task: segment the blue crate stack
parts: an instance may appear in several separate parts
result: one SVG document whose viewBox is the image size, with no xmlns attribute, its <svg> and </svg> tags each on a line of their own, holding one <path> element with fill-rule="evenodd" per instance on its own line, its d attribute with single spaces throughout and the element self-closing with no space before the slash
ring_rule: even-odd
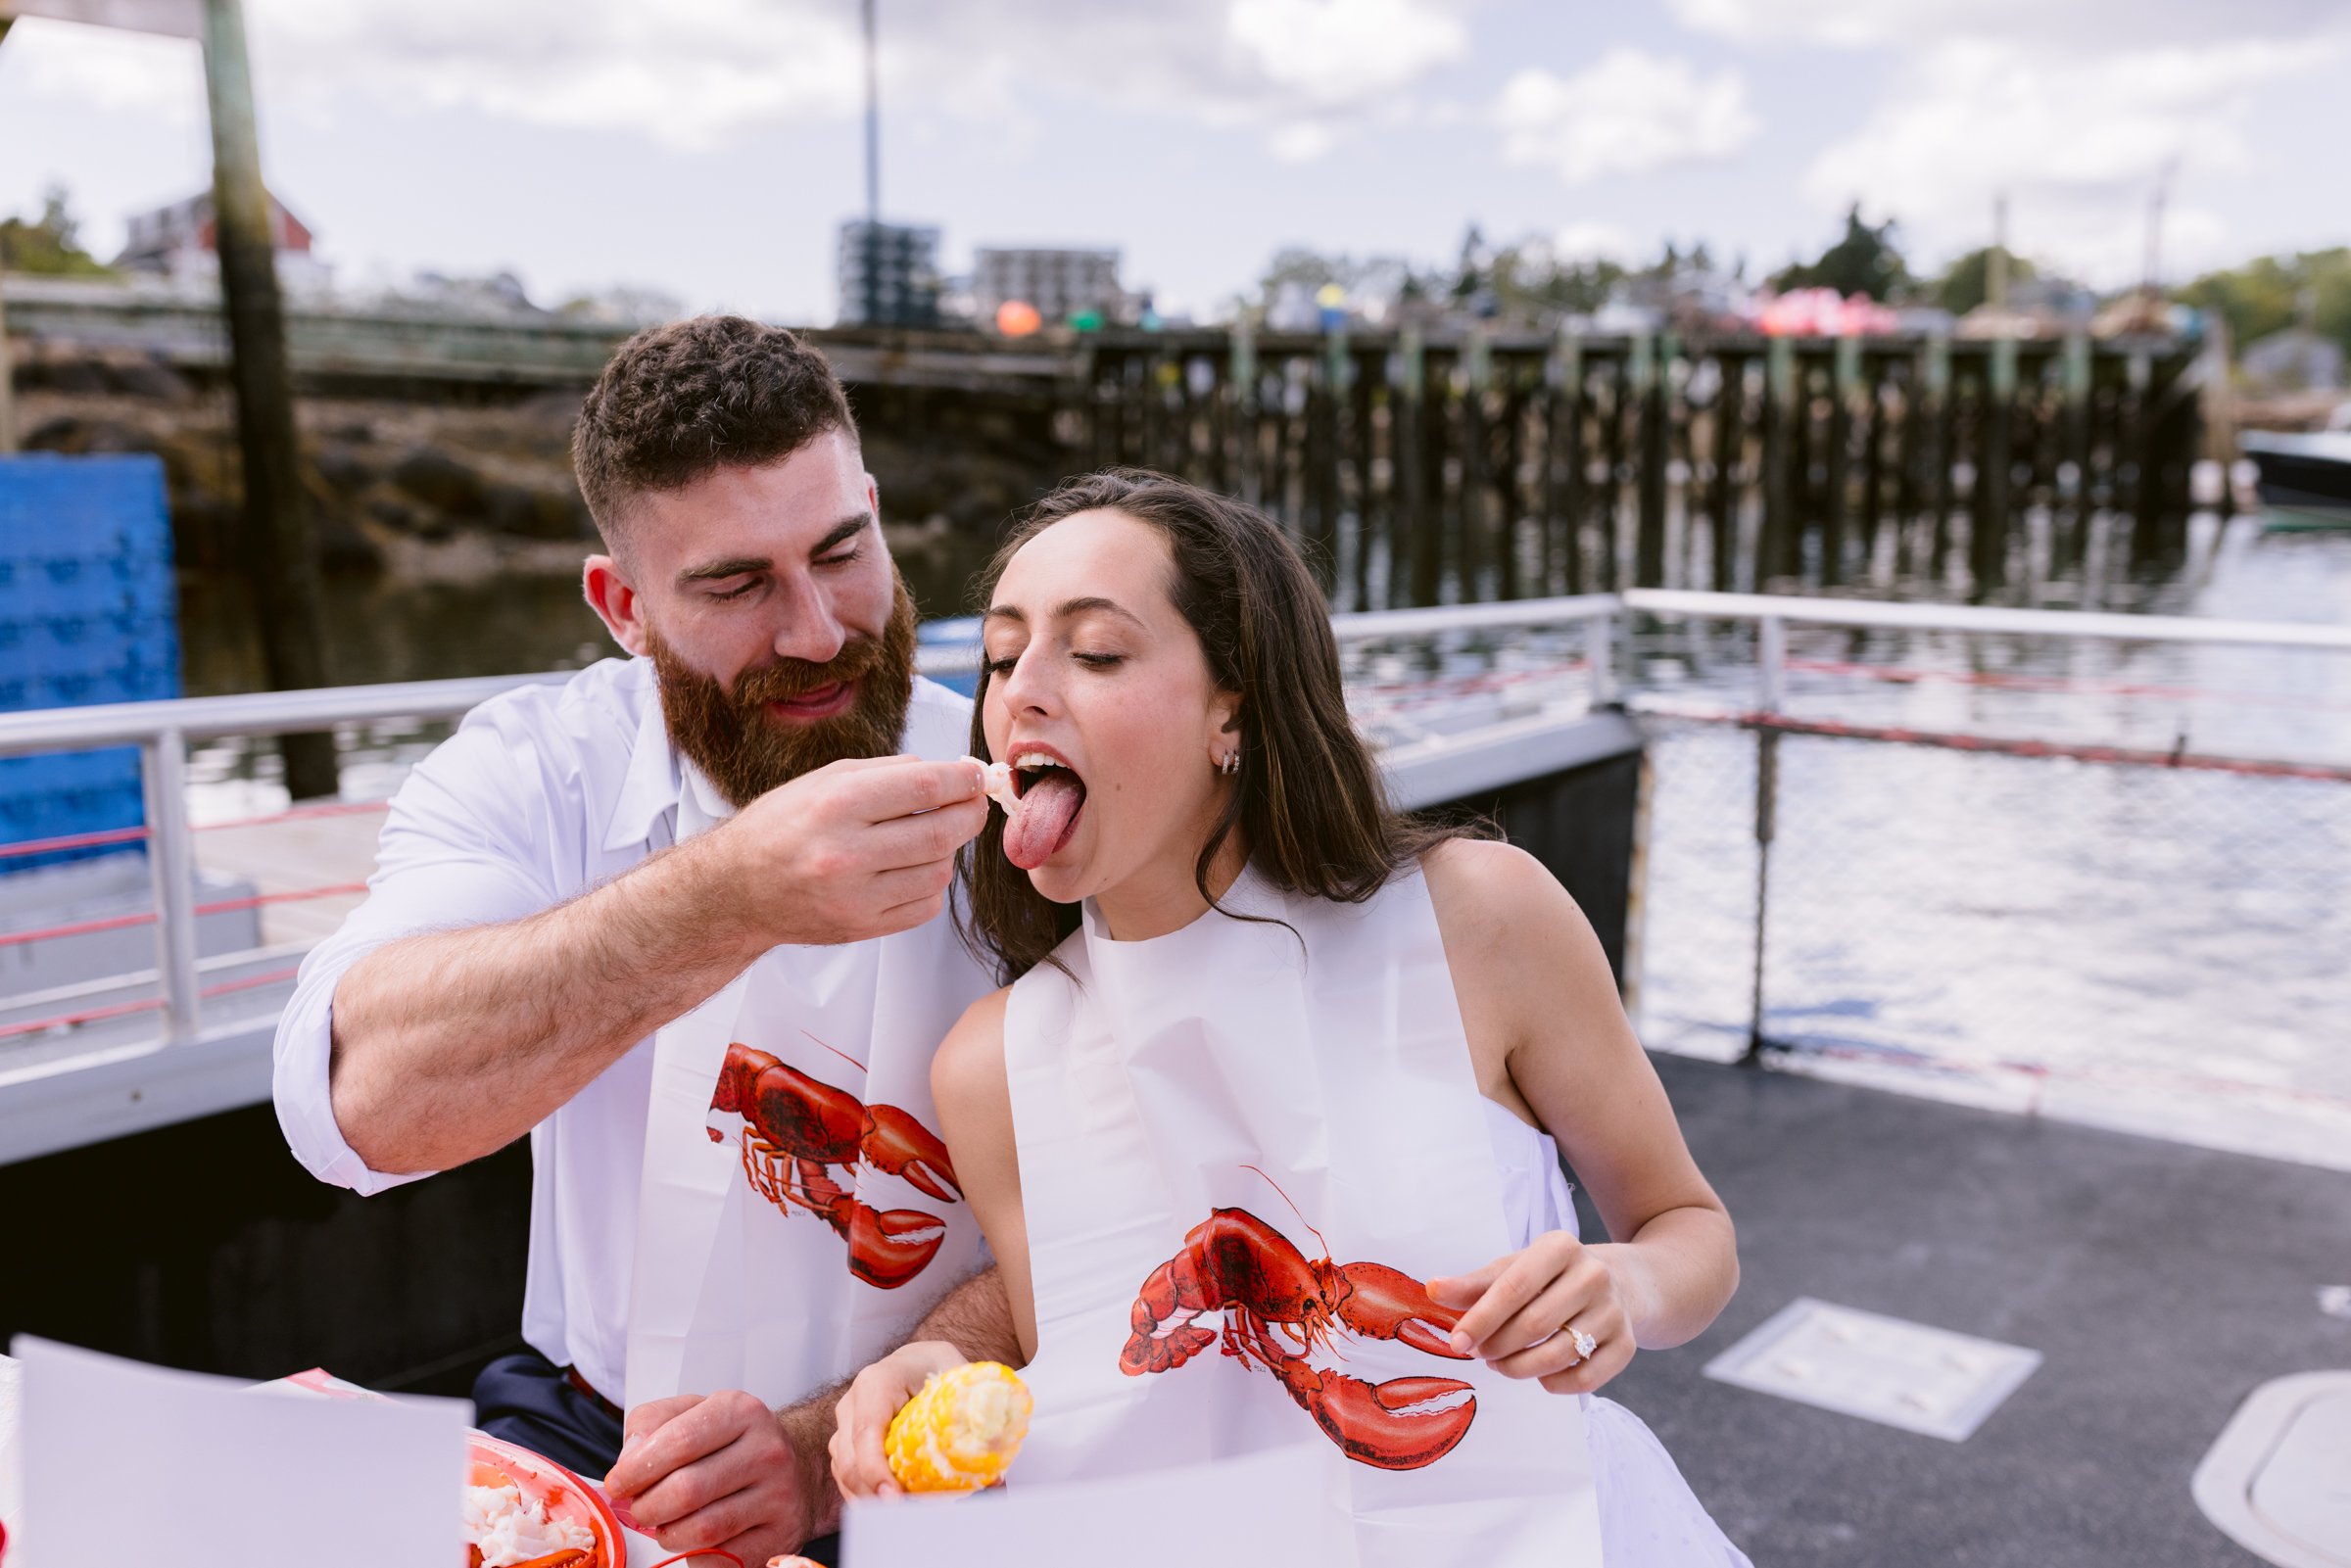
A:
<svg viewBox="0 0 2351 1568">
<path fill-rule="evenodd" d="M 179 659 L 170 530 L 162 463 L 151 454 L 27 455 L 0 458 L 0 711 L 157 699 L 179 694 Z M 142 825 L 143 805 L 138 748 L 119 748 L 0 759 L 0 845 Z M 139 852 L 136 843 L 0 858 L 0 874 L 97 854 Z"/>
</svg>

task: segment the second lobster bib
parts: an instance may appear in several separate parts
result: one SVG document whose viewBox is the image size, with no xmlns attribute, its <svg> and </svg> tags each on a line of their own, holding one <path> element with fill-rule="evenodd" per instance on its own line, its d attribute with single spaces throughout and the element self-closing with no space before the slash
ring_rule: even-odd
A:
<svg viewBox="0 0 2351 1568">
<path fill-rule="evenodd" d="M 1436 1563 L 1581 1565 L 1600 1561 L 1596 1502 L 1580 1403 L 1450 1354 L 1444 1318 L 1420 1281 L 1469 1271 L 1508 1250 L 1501 1184 L 1433 911 L 1421 877 L 1408 872 L 1361 906 L 1282 894 L 1247 873 L 1223 900 L 1242 920 L 1212 912 L 1174 934 L 1137 943 L 1110 940 L 1094 908 L 1058 951 L 1070 974 L 1040 965 L 1012 988 L 1004 1032 L 1040 1343 L 1028 1376 L 1036 1415 L 1010 1484 L 1080 1480 L 1200 1463 L 1301 1443 L 1321 1455 L 1322 1492 L 1298 1502 L 1330 1514 L 1328 1561 L 1399 1568 Z M 1196 1497 L 1186 1506 L 1213 1517 L 1215 1498 Z"/>
<path fill-rule="evenodd" d="M 787 1404 L 851 1373 L 900 1344 L 928 1307 L 979 1265 L 981 1243 L 940 1138 L 928 1087 L 932 1056 L 966 1006 L 992 987 L 944 917 L 881 939 L 833 946 L 775 948 L 704 1004 L 657 1033 L 633 1283 L 626 1383 L 628 1404 L 677 1394 L 745 1388 L 771 1405 Z M 902 747 L 935 760 L 962 754 L 962 713 L 917 693 Z M 724 819 L 706 781 L 689 771 L 679 812 L 680 840 Z"/>
</svg>

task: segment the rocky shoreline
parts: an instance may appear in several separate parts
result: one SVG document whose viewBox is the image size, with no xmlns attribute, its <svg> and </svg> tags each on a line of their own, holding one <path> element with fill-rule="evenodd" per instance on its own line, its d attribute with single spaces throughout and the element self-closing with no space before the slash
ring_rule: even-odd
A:
<svg viewBox="0 0 2351 1568">
<path fill-rule="evenodd" d="M 546 392 L 514 402 L 410 401 L 306 395 L 297 404 L 304 488 L 324 572 L 400 583 L 471 583 L 517 575 L 573 575 L 598 537 L 570 470 L 567 446 L 581 399 L 575 392 Z M 184 570 L 235 572 L 245 565 L 238 546 L 241 497 L 231 400 L 224 386 L 200 384 L 143 356 L 89 355 L 22 366 L 17 415 L 25 450 L 70 452 L 153 451 L 166 467 L 177 560 Z M 1006 518 L 1077 463 L 1049 438 L 1050 424 L 878 398 L 857 398 L 866 455 L 878 481 L 891 545 L 914 576 L 929 556 L 939 571 L 967 570 L 989 549 Z"/>
</svg>

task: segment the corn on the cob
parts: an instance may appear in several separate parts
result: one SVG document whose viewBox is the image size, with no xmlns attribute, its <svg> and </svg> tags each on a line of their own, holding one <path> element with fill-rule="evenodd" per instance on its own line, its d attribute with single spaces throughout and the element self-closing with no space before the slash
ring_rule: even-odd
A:
<svg viewBox="0 0 2351 1568">
<path fill-rule="evenodd" d="M 908 1492 L 970 1492 L 999 1480 L 1026 1437 L 1032 1403 L 1031 1393 L 1013 1370 L 996 1362 L 972 1362 L 931 1375 L 924 1388 L 894 1415 L 886 1435 L 886 1451 L 894 1478 Z"/>
</svg>

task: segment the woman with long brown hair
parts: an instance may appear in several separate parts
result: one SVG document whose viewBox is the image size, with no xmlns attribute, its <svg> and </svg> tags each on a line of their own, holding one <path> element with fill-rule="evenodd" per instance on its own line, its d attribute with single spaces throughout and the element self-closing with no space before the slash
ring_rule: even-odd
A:
<svg viewBox="0 0 2351 1568">
<path fill-rule="evenodd" d="M 1595 1393 L 1644 1349 L 1681 1345 L 1710 1324 L 1737 1285 L 1734 1234 L 1624 1017 L 1601 945 L 1567 893 L 1526 853 L 1398 816 L 1347 713 L 1325 603 L 1281 530 L 1254 508 L 1157 474 L 1117 471 L 1066 484 L 1025 516 L 989 573 L 974 753 L 1011 765 L 1020 795 L 965 853 L 966 929 L 1007 983 L 968 1011 L 934 1062 L 934 1095 L 957 1174 L 1000 1266 L 1037 1415 L 1011 1483 L 1113 1475 L 1310 1443 L 1336 1467 L 1330 1491 L 1363 1561 L 1742 1563 L 1639 1419 Z M 835 1470 L 851 1497 L 880 1489 L 878 1433 L 842 1427 Z M 1614 1241 L 1582 1243 L 1559 1162 L 1564 1150 Z M 868 1378 L 915 1378 L 971 1348 L 911 1345 Z"/>
</svg>

